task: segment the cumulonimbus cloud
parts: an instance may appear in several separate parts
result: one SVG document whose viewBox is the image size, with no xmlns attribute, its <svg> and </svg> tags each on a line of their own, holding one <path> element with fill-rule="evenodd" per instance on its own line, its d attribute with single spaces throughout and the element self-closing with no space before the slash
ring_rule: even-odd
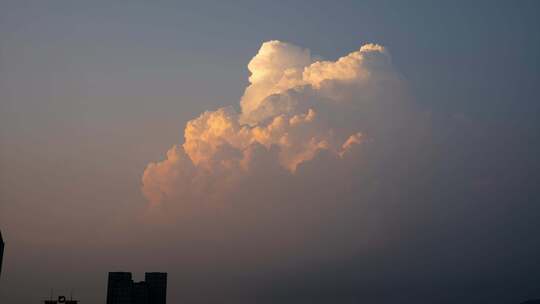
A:
<svg viewBox="0 0 540 304">
<path fill-rule="evenodd" d="M 148 164 L 142 178 L 142 191 L 148 201 L 155 205 L 164 202 L 190 202 L 204 197 L 208 200 L 241 186 L 241 181 L 262 166 L 279 167 L 287 174 L 294 175 L 300 166 L 315 161 L 320 153 L 325 153 L 343 161 L 348 153 L 356 147 L 378 141 L 389 140 L 388 134 L 398 134 L 405 123 L 403 119 L 406 100 L 402 81 L 392 66 L 390 56 L 385 48 L 376 44 L 366 44 L 359 49 L 335 61 L 316 60 L 309 50 L 287 43 L 273 40 L 263 43 L 259 51 L 248 64 L 250 83 L 240 101 L 241 112 L 237 113 L 231 106 L 205 112 L 187 123 L 184 132 L 185 142 L 180 145 L 175 145 L 167 151 L 166 159 Z M 261 152 L 270 156 L 261 157 Z"/>
<path fill-rule="evenodd" d="M 439 114 L 443 121 L 433 121 L 427 107 L 415 103 L 404 81 L 392 64 L 388 50 L 379 45 L 367 44 L 355 51 L 334 61 L 321 60 L 306 49 L 278 41 L 264 42 L 248 65 L 251 75 L 237 111 L 232 106 L 206 112 L 186 124 L 184 142 L 170 148 L 165 159 L 148 165 L 143 176 L 143 192 L 152 207 L 145 209 L 143 227 L 151 229 L 153 238 L 164 244 L 160 250 L 152 249 L 152 254 L 159 254 L 163 260 L 176 261 L 178 273 L 184 273 L 193 287 L 194 299 L 204 293 L 201 303 L 219 303 L 232 290 L 243 296 L 247 289 L 258 300 L 268 295 L 291 295 L 289 303 L 315 303 L 321 295 L 338 296 L 361 295 L 375 290 L 375 302 L 380 299 L 380 291 L 408 276 L 411 280 L 400 287 L 403 292 L 415 285 L 423 292 L 425 286 L 442 278 L 441 286 L 457 278 L 453 268 L 456 263 L 475 268 L 486 252 L 500 254 L 493 265 L 507 258 L 506 247 L 526 248 L 514 243 L 510 234 L 502 233 L 489 243 L 487 236 L 499 228 L 502 217 L 509 223 L 517 221 L 523 234 L 533 228 L 523 224 L 519 211 L 507 217 L 503 216 L 513 203 L 525 212 L 537 208 L 526 194 L 530 181 L 530 176 L 520 171 L 533 165 L 526 161 L 508 172 L 511 167 L 493 165 L 505 160 L 517 161 L 525 155 L 517 145 L 499 144 L 512 141 L 506 127 L 489 130 L 476 122 L 460 119 L 457 123 Z M 491 275 L 489 263 L 477 268 L 483 281 Z M 210 288 L 212 292 L 198 293 L 196 286 Z M 503 146 L 507 153 L 492 153 Z M 207 294 L 215 295 L 215 301 L 206 300 Z M 527 247 L 523 256 L 534 256 Z M 438 266 L 420 268 L 424 263 Z"/>
</svg>

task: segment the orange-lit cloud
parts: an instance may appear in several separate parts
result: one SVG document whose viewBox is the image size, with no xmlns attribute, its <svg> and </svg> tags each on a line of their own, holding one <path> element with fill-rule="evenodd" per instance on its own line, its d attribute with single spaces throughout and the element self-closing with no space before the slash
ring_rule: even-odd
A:
<svg viewBox="0 0 540 304">
<path fill-rule="evenodd" d="M 366 138 L 376 140 L 379 133 L 384 133 L 385 127 L 378 127 L 382 113 L 394 108 L 398 111 L 402 95 L 400 78 L 392 67 L 389 55 L 384 47 L 374 44 L 366 44 L 358 50 L 334 61 L 317 60 L 309 50 L 279 41 L 270 41 L 262 44 L 258 53 L 248 64 L 250 83 L 240 101 L 241 112 L 237 113 L 231 106 L 207 112 L 188 122 L 184 131 L 185 142 L 170 149 L 165 160 L 149 164 L 144 173 L 142 190 L 146 198 L 154 204 L 169 200 L 191 201 L 204 196 L 208 198 L 239 186 L 243 177 L 250 175 L 258 159 L 253 157 L 253 149 L 276 153 L 275 163 L 267 166 L 278 166 L 293 175 L 299 166 L 314 160 L 319 153 L 324 152 L 342 159 L 353 146 L 362 145 Z M 391 114 L 384 119 L 395 120 Z"/>
</svg>

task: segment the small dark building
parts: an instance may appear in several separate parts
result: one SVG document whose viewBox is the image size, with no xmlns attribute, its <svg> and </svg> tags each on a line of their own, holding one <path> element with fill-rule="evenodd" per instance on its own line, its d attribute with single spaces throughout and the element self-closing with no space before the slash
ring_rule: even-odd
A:
<svg viewBox="0 0 540 304">
<path fill-rule="evenodd" d="M 137 282 L 133 282 L 131 273 L 127 272 L 110 272 L 109 277 L 107 295 L 107 304 L 166 304 L 166 297 L 167 275 L 166 273 L 151 272 L 152 273 L 145 273 L 145 281 Z"/>
<path fill-rule="evenodd" d="M 59 296 L 57 300 L 52 300 L 52 296 L 51 294 L 51 299 L 42 301 L 45 304 L 78 304 L 79 301 L 78 300 L 68 299 L 64 296 Z"/>
<path fill-rule="evenodd" d="M 1 230 L 0 233 L 0 274 L 1 276 L 2 263 L 3 259 L 4 245 L 5 245 L 3 240 Z"/>
<path fill-rule="evenodd" d="M 166 299 L 167 277 L 167 273 L 151 272 L 149 273 L 145 273 L 145 281 L 148 286 L 149 296 L 149 304 L 166 304 Z"/>
<path fill-rule="evenodd" d="M 127 272 L 110 272 L 108 279 L 107 300 L 106 304 L 132 304 L 132 294 L 133 284 L 132 277 L 131 273 Z"/>
</svg>

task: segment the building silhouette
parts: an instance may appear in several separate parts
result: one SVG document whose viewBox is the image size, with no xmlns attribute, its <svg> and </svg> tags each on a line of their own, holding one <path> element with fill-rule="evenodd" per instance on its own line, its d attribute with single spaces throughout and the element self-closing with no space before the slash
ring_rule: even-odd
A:
<svg viewBox="0 0 540 304">
<path fill-rule="evenodd" d="M 43 303 L 46 304 L 78 304 L 79 301 L 77 300 L 73 300 L 72 298 L 68 299 L 64 296 L 58 296 L 57 300 L 53 300 L 52 298 L 52 294 L 51 293 L 51 298 L 48 300 L 44 300 Z"/>
<path fill-rule="evenodd" d="M 107 300 L 107 304 L 132 304 L 132 296 L 133 284 L 132 277 L 131 273 L 127 272 L 110 272 L 108 279 Z"/>
<path fill-rule="evenodd" d="M 0 274 L 1 276 L 2 264 L 3 259 L 4 245 L 5 245 L 3 240 L 1 230 L 0 233 Z"/>
<path fill-rule="evenodd" d="M 147 285 L 148 289 L 148 295 L 149 300 L 148 304 L 166 304 L 166 297 L 167 277 L 167 273 L 152 272 L 148 273 L 145 273 L 145 281 Z"/>
<path fill-rule="evenodd" d="M 155 272 L 145 273 L 145 281 L 139 282 L 134 282 L 131 273 L 127 272 L 110 272 L 108 277 L 107 304 L 166 304 L 167 273 L 163 273 Z"/>
</svg>

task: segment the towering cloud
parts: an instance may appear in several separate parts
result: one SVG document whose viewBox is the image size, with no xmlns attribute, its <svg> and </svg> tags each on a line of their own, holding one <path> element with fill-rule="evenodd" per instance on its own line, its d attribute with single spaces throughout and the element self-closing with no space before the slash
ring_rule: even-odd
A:
<svg viewBox="0 0 540 304">
<path fill-rule="evenodd" d="M 186 124 L 184 144 L 172 146 L 164 160 L 149 164 L 143 175 L 143 191 L 153 208 L 148 208 L 143 219 L 154 236 L 166 245 L 151 252 L 166 261 L 178 261 L 177 269 L 192 286 L 193 298 L 200 298 L 200 303 L 221 303 L 223 296 L 232 293 L 257 299 L 277 298 L 267 303 L 346 303 L 369 297 L 380 303 L 381 291 L 391 289 L 399 301 L 405 293 L 416 297 L 426 292 L 449 292 L 449 281 L 457 293 L 465 286 L 489 281 L 500 264 L 512 265 L 510 256 L 516 253 L 525 260 L 533 260 L 538 251 L 527 236 L 536 222 L 530 218 L 539 207 L 529 195 L 537 177 L 528 169 L 534 166 L 524 147 L 507 127 L 491 126 L 481 122 L 438 114 L 436 122 L 425 114 L 409 95 L 405 83 L 393 67 L 388 51 L 383 46 L 368 44 L 334 61 L 319 60 L 308 50 L 278 41 L 265 42 L 248 65 L 251 75 L 237 112 L 231 107 L 206 112 Z M 520 279 L 525 268 L 507 268 Z M 515 230 L 529 243 L 515 241 Z M 457 267 L 472 269 L 465 278 Z M 201 285 L 213 292 L 197 292 Z"/>
<path fill-rule="evenodd" d="M 299 167 L 310 162 L 317 162 L 317 155 L 322 153 L 343 161 L 347 154 L 356 147 L 374 142 L 395 141 L 398 133 L 404 136 L 406 123 L 412 118 L 407 114 L 408 103 L 402 81 L 392 66 L 389 54 L 383 46 L 368 43 L 358 50 L 334 61 L 319 60 L 312 56 L 310 51 L 281 41 L 270 41 L 263 43 L 258 53 L 248 64 L 250 83 L 240 101 L 241 113 L 236 113 L 232 106 L 206 112 L 187 123 L 184 133 L 185 142 L 170 149 L 165 160 L 148 165 L 143 176 L 143 193 L 152 204 L 168 203 L 179 204 L 200 200 L 220 199 L 229 192 L 239 188 L 247 178 L 254 179 L 254 172 L 263 175 L 276 165 L 288 175 L 295 175 Z"/>
</svg>

